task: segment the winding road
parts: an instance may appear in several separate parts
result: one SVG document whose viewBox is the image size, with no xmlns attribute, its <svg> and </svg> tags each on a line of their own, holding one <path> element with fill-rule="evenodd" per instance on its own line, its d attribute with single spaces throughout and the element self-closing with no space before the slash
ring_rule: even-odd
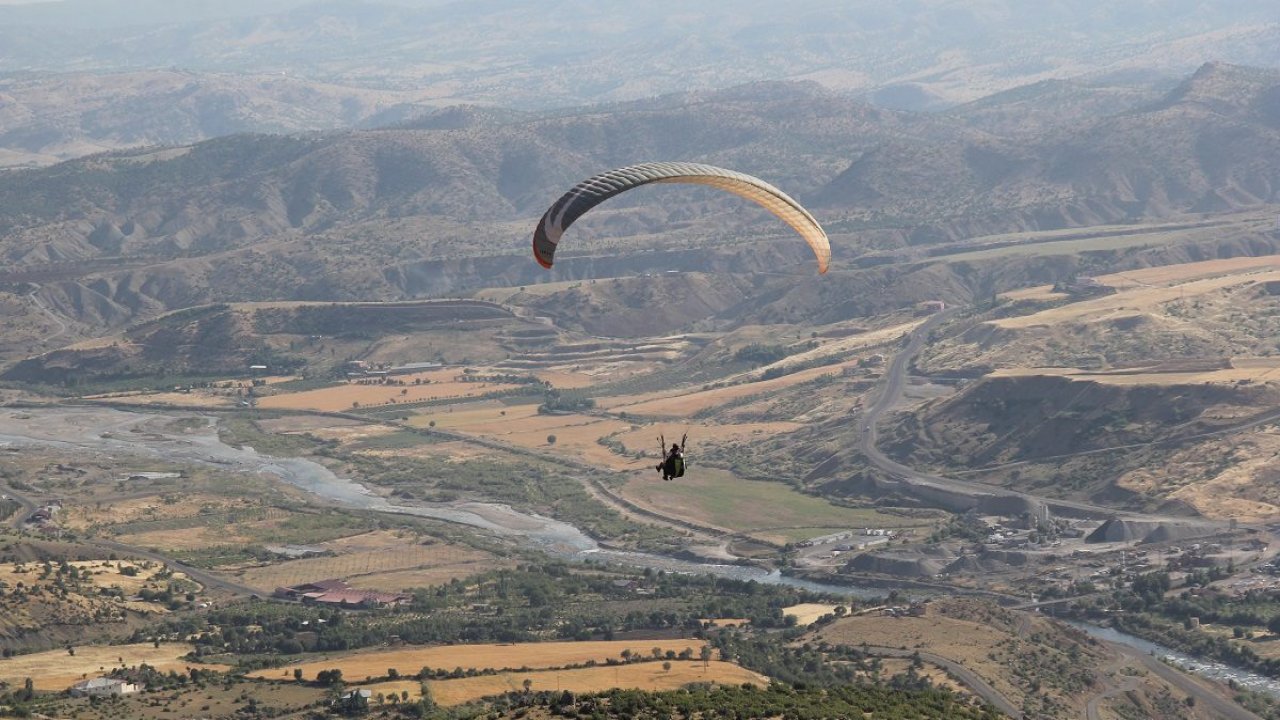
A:
<svg viewBox="0 0 1280 720">
<path fill-rule="evenodd" d="M 934 315 L 910 333 L 906 345 L 892 359 L 885 373 L 879 394 L 860 419 L 859 449 L 869 463 L 912 491 L 935 491 L 975 499 L 1015 499 L 1033 506 L 1046 506 L 1055 513 L 1098 518 L 1120 517 L 1127 519 L 1201 524 L 1207 527 L 1227 527 L 1222 523 L 1178 517 L 1170 517 L 1123 511 L 1082 502 L 1056 499 L 920 471 L 891 459 L 878 448 L 878 425 L 885 414 L 900 401 L 906 385 L 909 365 L 923 349 L 930 333 L 959 312 L 962 308 L 952 308 Z"/>
<path fill-rule="evenodd" d="M 918 655 L 921 660 L 928 662 L 944 669 L 972 692 L 1008 716 L 1020 720 L 1023 716 L 1021 710 L 981 677 L 958 662 L 928 651 L 876 646 L 860 647 L 859 649 L 873 656 L 906 659 L 910 659 Z"/>
</svg>

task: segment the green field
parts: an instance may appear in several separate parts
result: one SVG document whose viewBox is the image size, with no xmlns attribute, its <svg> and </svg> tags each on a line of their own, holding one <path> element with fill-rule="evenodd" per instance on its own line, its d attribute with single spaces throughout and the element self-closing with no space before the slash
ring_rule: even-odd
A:
<svg viewBox="0 0 1280 720">
<path fill-rule="evenodd" d="M 910 527 L 929 524 L 929 519 L 898 516 L 869 508 L 851 508 L 835 505 L 822 499 L 801 493 L 782 483 L 740 479 L 726 471 L 706 468 L 691 468 L 690 474 L 676 481 L 664 482 L 654 476 L 644 475 L 627 483 L 623 493 L 641 504 L 701 523 L 738 531 L 785 530 L 781 535 L 797 539 L 816 536 L 836 529 Z"/>
</svg>

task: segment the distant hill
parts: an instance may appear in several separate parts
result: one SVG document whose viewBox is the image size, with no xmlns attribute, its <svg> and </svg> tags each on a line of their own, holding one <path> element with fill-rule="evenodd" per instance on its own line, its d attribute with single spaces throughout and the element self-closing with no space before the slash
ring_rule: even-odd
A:
<svg viewBox="0 0 1280 720">
<path fill-rule="evenodd" d="M 0 167 L 38 166 L 104 151 L 159 145 L 180 145 L 240 133 L 289 133 L 390 124 L 417 116 L 434 104 L 420 94 L 340 86 L 297 79 L 281 75 L 216 75 L 166 70 L 107 74 L 78 73 L 0 78 Z"/>
<path fill-rule="evenodd" d="M 651 187 L 612 201 L 575 226 L 555 272 L 548 275 L 526 258 L 529 228 L 548 203 L 576 181 L 608 167 L 657 158 L 683 158 L 738 168 L 769 179 L 815 209 L 837 246 L 836 273 L 859 262 L 858 256 L 1001 232 L 1085 226 L 1248 207 L 1280 200 L 1280 122 L 1277 117 L 1280 72 L 1211 63 L 1154 101 L 1037 135 L 998 135 L 966 116 L 924 115 L 878 109 L 811 84 L 769 83 L 533 116 L 476 108 L 439 111 L 396 128 L 287 136 L 241 135 L 186 146 L 101 155 L 10 175 L 0 188 L 0 280 L 19 293 L 38 291 L 46 309 L 94 327 L 111 327 L 193 304 L 263 299 L 370 300 L 455 294 L 480 287 L 680 269 L 714 271 L 807 268 L 803 248 L 776 220 L 728 195 L 699 189 Z M 1060 95 L 1022 103 L 1028 115 L 1058 112 Z"/>
<path fill-rule="evenodd" d="M 1037 81 L 1129 67 L 1156 67 L 1183 73 L 1209 57 L 1256 65 L 1280 65 L 1280 30 L 1271 0 L 1234 0 L 1230 3 L 1107 3 L 1096 0 L 1060 0 L 1051 4 L 996 0 L 979 3 L 927 0 L 810 0 L 781 12 L 772 0 L 738 0 L 733 3 L 690 3 L 677 0 L 625 3 L 428 0 L 270 0 L 254 3 L 71 0 L 0 9 L 0 73 L 139 70 L 176 67 L 199 72 L 287 72 L 307 79 L 384 88 L 430 90 L 434 96 L 458 102 L 483 102 L 531 109 L 635 99 L 675 91 L 718 88 L 757 80 L 814 79 L 832 88 L 872 92 L 881 101 L 907 110 L 955 104 Z"/>
</svg>

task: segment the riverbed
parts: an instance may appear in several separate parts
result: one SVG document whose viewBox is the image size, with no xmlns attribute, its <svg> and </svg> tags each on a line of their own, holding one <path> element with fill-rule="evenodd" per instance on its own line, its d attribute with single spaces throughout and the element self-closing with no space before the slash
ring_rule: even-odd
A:
<svg viewBox="0 0 1280 720">
<path fill-rule="evenodd" d="M 471 501 L 442 503 L 392 502 L 354 479 L 340 477 L 328 468 L 307 458 L 283 458 L 258 454 L 253 448 L 228 446 L 218 436 L 215 418 L 195 414 L 171 413 L 135 413 L 107 407 L 89 407 L 0 410 L 0 447 L 37 446 L 64 449 L 77 455 L 130 456 L 166 462 L 212 465 L 227 471 L 265 473 L 327 501 L 349 508 L 434 519 L 468 526 L 500 536 L 520 546 L 571 561 L 611 563 L 678 573 L 692 573 L 790 586 L 839 596 L 854 597 L 880 597 L 883 590 L 814 582 L 749 565 L 700 563 L 653 554 L 608 549 L 571 524 L 497 503 Z M 201 418 L 204 426 L 175 429 L 173 421 L 185 418 Z"/>
</svg>

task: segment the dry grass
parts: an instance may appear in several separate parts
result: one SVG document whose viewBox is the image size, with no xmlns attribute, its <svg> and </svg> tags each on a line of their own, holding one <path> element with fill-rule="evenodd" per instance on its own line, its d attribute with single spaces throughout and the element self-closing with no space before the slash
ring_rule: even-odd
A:
<svg viewBox="0 0 1280 720">
<path fill-rule="evenodd" d="M 567 690 L 577 693 L 600 692 L 616 688 L 637 689 L 651 691 L 672 690 L 694 683 L 717 683 L 727 685 L 755 684 L 764 685 L 769 682 L 767 677 L 727 662 L 712 661 L 705 667 L 701 661 L 672 661 L 670 671 L 664 670 L 662 663 L 654 662 L 571 670 L 500 674 L 430 682 L 428 686 L 434 701 L 443 706 L 453 706 L 490 696 L 523 691 L 525 679 L 531 680 L 530 690 Z"/>
<path fill-rule="evenodd" d="M 1139 468 L 1124 474 L 1115 483 L 1125 490 L 1149 496 L 1176 499 L 1187 503 L 1205 516 L 1221 519 L 1235 519 L 1241 522 L 1271 522 L 1280 512 L 1280 488 L 1274 480 L 1280 467 L 1280 435 L 1261 429 L 1253 432 L 1212 439 L 1180 448 L 1158 466 Z M 1223 457 L 1230 457 L 1230 463 L 1221 464 Z"/>
<path fill-rule="evenodd" d="M 63 525 L 80 530 L 93 525 L 115 525 L 129 522 L 185 518 L 205 513 L 216 513 L 257 508 L 257 504 L 248 499 L 205 494 L 190 494 L 163 499 L 157 495 L 117 500 L 93 506 L 84 505 L 67 508 L 62 518 Z"/>
<path fill-rule="evenodd" d="M 1260 269 L 1280 269 L 1280 255 L 1254 257 L 1246 256 L 1147 268 L 1104 275 L 1096 278 L 1099 282 L 1118 289 L 1139 286 L 1168 284 L 1216 275 L 1233 274 Z"/>
<path fill-rule="evenodd" d="M 1162 370 L 1157 367 L 1148 372 L 1133 368 L 1105 371 L 1091 371 L 1073 368 L 1007 368 L 994 371 L 990 376 L 999 377 L 1054 376 L 1111 385 L 1126 386 L 1130 385 L 1233 384 L 1243 381 L 1264 383 L 1280 381 L 1280 358 L 1232 358 L 1228 368 L 1179 371 Z"/>
<path fill-rule="evenodd" d="M 808 626 L 824 615 L 833 613 L 837 606 L 833 604 L 809 603 L 805 603 L 783 608 L 783 612 L 784 616 L 792 616 L 796 617 L 797 624 L 801 626 Z"/>
<path fill-rule="evenodd" d="M 367 424 L 360 425 L 345 425 L 312 428 L 304 431 L 308 434 L 322 440 L 330 440 L 345 444 L 386 435 L 396 432 L 395 428 L 389 425 Z"/>
<path fill-rule="evenodd" d="M 29 676 L 38 690 L 61 691 L 87 677 L 95 677 L 114 668 L 135 666 L 145 663 L 162 672 L 173 670 L 182 671 L 193 666 L 220 671 L 230 669 L 225 666 L 195 664 L 180 658 L 193 650 L 193 646 L 183 643 L 163 643 L 157 649 L 150 642 L 130 645 L 76 647 L 74 657 L 65 650 L 43 652 L 0 660 L 0 679 L 19 687 Z"/>
<path fill-rule="evenodd" d="M 1280 267 L 1280 256 L 1241 257 L 1145 268 L 1097 276 L 1093 277 L 1099 284 L 1119 290 L 1174 284 L 1211 276 L 1236 274 L 1247 271 Z M 1012 300 L 1056 300 L 1070 298 L 1068 293 L 1054 292 L 1051 285 L 1042 285 L 1002 294 Z"/>
<path fill-rule="evenodd" d="M 404 698 L 403 693 L 408 693 L 408 701 L 412 702 L 422 697 L 422 683 L 415 680 L 398 680 L 367 685 L 362 688 L 370 691 L 374 697 L 374 702 L 376 706 L 376 696 L 381 693 L 385 696 L 395 695 Z"/>
<path fill-rule="evenodd" d="M 128 561 L 69 561 L 67 565 L 78 568 L 83 581 L 99 588 L 118 587 L 127 594 L 133 594 L 152 583 L 154 576 L 163 570 L 164 566 L 159 563 L 140 563 Z M 6 563 L 0 566 L 0 582 L 6 583 L 10 587 L 15 587 L 19 583 L 28 586 L 47 583 L 39 579 L 43 564 L 34 562 L 27 563 Z M 137 575 L 125 575 L 120 571 L 125 568 L 132 568 Z M 182 573 L 174 572 L 173 579 L 186 579 Z M 148 611 L 155 610 L 153 606 L 147 605 Z"/>
<path fill-rule="evenodd" d="M 341 669 L 344 677 L 350 681 L 371 677 L 384 677 L 392 667 L 403 674 L 415 674 L 423 667 L 437 668 L 490 669 L 496 670 L 526 668 L 542 669 L 584 664 L 590 661 L 603 662 L 609 659 L 620 659 L 623 650 L 647 655 L 654 647 L 679 653 L 688 647 L 697 655 L 705 643 L 700 640 L 677 640 L 555 642 L 537 643 L 457 645 L 405 648 L 342 656 L 253 672 L 248 677 L 279 680 L 285 672 L 292 679 L 294 668 L 302 668 L 304 679 L 312 679 L 320 671 L 334 668 Z"/>
<path fill-rule="evenodd" d="M 553 450 L 569 453 L 585 461 L 601 464 L 614 469 L 636 469 L 642 462 L 618 456 L 597 442 L 599 438 L 627 430 L 632 426 L 622 421 L 577 414 L 551 415 L 539 415 L 535 404 L 505 407 L 499 405 L 455 411 L 434 412 L 413 417 L 409 423 L 418 427 L 426 427 L 432 421 L 440 428 L 493 439 L 532 449 Z M 555 445 L 547 443 L 548 435 L 556 435 Z"/>
<path fill-rule="evenodd" d="M 1071 322 L 1088 323 L 1108 322 L 1130 317 L 1152 310 L 1165 303 L 1206 294 L 1241 285 L 1280 280 L 1280 270 L 1265 270 L 1189 281 L 1166 286 L 1148 286 L 1134 284 L 1114 294 L 1080 301 L 1023 316 L 999 319 L 989 322 L 994 326 L 1007 329 L 1024 329 L 1037 326 L 1055 326 Z"/>
<path fill-rule="evenodd" d="M 632 415 L 684 418 L 744 397 L 781 390 L 830 374 L 839 374 L 843 368 L 855 364 L 851 362 L 808 369 L 773 379 L 683 394 L 664 392 L 635 396 L 627 396 L 603 400 L 599 404 L 612 412 L 626 412 Z"/>
<path fill-rule="evenodd" d="M 218 394 L 202 390 L 194 390 L 188 393 L 180 392 L 148 393 L 134 393 L 119 395 L 91 397 L 83 398 L 90 400 L 100 399 L 120 403 L 128 403 L 142 405 L 159 405 L 183 407 L 231 406 L 240 399 L 236 397 Z"/>
<path fill-rule="evenodd" d="M 342 578 L 359 588 L 384 590 L 402 590 L 447 582 L 456 577 L 465 577 L 506 564 L 487 553 L 467 547 L 440 543 L 424 545 L 414 537 L 402 537 L 391 531 L 375 531 L 318 544 L 319 547 L 334 553 L 333 557 L 314 557 L 276 563 L 246 570 L 239 576 L 244 583 L 268 591 L 275 588 L 331 578 Z"/>
<path fill-rule="evenodd" d="M 590 387 L 598 380 L 593 376 L 578 372 L 546 370 L 542 371 L 536 371 L 532 374 L 541 380 L 550 383 L 553 387 L 561 389 L 576 389 Z"/>
<path fill-rule="evenodd" d="M 647 425 L 615 435 L 614 439 L 621 442 L 629 450 L 645 450 L 656 456 L 658 451 L 658 432 L 665 432 L 668 440 L 679 440 L 680 434 L 687 430 L 694 443 L 735 441 L 764 438 L 795 431 L 803 427 L 803 423 L 791 422 L 753 422 L 732 424 L 708 424 L 692 423 L 664 428 L 657 425 Z"/>
<path fill-rule="evenodd" d="M 821 641 L 850 646 L 867 645 L 927 650 L 958 663 L 980 675 L 1007 697 L 1019 698 L 1023 693 L 1004 679 L 1009 670 L 988 656 L 998 644 L 1013 637 L 1010 633 L 987 624 L 942 616 L 931 612 L 928 616 L 889 618 L 873 614 L 839 620 L 818 632 Z"/>
</svg>

